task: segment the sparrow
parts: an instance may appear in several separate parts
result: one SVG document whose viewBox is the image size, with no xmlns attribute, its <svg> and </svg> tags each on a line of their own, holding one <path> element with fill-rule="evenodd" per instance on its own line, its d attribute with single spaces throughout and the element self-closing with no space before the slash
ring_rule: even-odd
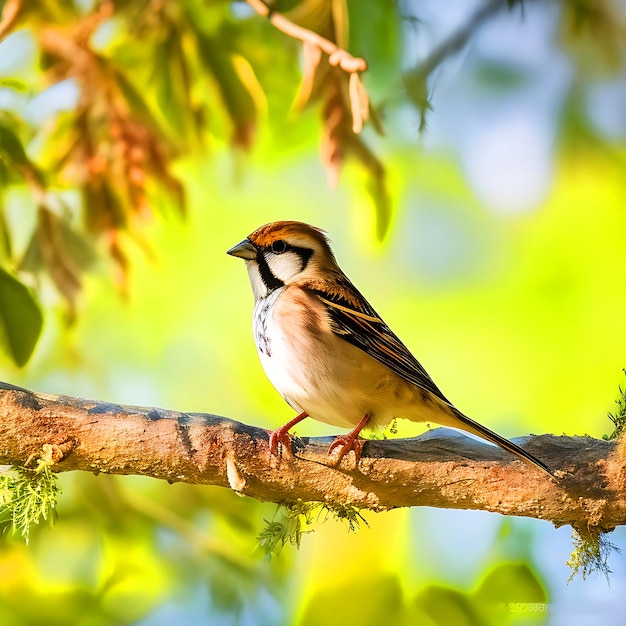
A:
<svg viewBox="0 0 626 626">
<path fill-rule="evenodd" d="M 340 269 L 324 231 L 308 224 L 295 221 L 278 221 L 260 227 L 226 253 L 245 260 L 254 296 L 253 333 L 262 367 L 273 385 L 298 415 L 279 429 L 269 432 L 270 453 L 277 455 L 279 442 L 291 450 L 290 429 L 307 417 L 338 427 L 351 429 L 348 434 L 337 436 L 329 448 L 329 454 L 339 447 L 338 463 L 352 449 L 358 465 L 365 440 L 358 437 L 363 428 L 384 429 L 395 417 L 453 427 L 476 435 L 501 447 L 551 476 L 552 472 L 545 464 L 520 447 L 463 414 L 443 394 L 423 367 Z"/>
</svg>

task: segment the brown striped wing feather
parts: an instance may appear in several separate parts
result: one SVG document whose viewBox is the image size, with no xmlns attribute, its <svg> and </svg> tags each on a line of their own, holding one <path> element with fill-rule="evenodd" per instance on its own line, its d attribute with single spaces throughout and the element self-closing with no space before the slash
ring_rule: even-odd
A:
<svg viewBox="0 0 626 626">
<path fill-rule="evenodd" d="M 333 282 L 328 281 L 311 283 L 302 286 L 308 291 L 316 295 L 325 306 L 330 317 L 334 333 L 343 339 L 359 348 L 409 382 L 433 394 L 448 404 L 450 403 L 414 356 L 380 317 L 367 301 L 345 275 L 335 277 Z"/>
</svg>

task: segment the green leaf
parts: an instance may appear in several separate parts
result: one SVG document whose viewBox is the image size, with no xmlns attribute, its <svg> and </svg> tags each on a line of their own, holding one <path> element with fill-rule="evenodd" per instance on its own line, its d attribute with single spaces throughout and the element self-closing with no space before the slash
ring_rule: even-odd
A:
<svg viewBox="0 0 626 626">
<path fill-rule="evenodd" d="M 372 571 L 349 578 L 343 580 L 330 577 L 328 582 L 319 586 L 306 605 L 299 621 L 299 626 L 312 626 L 320 624 L 357 624 L 361 626 L 377 626 L 381 624 L 397 624 L 401 623 L 404 606 L 401 587 L 398 576 Z M 358 601 L 353 600 L 358 593 Z"/>
<path fill-rule="evenodd" d="M 347 0 L 349 15 L 349 27 L 350 40 L 348 49 L 351 54 L 365 58 L 368 63 L 366 85 L 371 97 L 373 92 L 384 97 L 396 89 L 401 79 L 400 73 L 402 53 L 403 29 L 407 24 L 407 17 L 401 14 L 394 3 L 375 0 Z"/>
<path fill-rule="evenodd" d="M 188 57 L 183 50 L 184 40 L 184 33 L 171 24 L 167 37 L 154 46 L 154 65 L 150 80 L 153 87 L 161 117 L 169 128 L 173 140 L 179 143 L 184 139 L 184 144 L 194 145 L 198 140 L 202 132 L 202 115 L 192 97 L 192 70 Z"/>
<path fill-rule="evenodd" d="M 485 577 L 476 593 L 475 598 L 480 605 L 505 605 L 510 602 L 521 603 L 546 603 L 547 595 L 540 580 L 526 563 L 504 563 L 493 568 Z"/>
<path fill-rule="evenodd" d="M 242 72 L 242 67 L 248 63 L 241 57 L 236 57 L 235 53 L 231 49 L 229 36 L 214 38 L 198 34 L 197 42 L 200 60 L 206 71 L 210 74 L 221 97 L 225 110 L 233 125 L 231 140 L 234 145 L 246 149 L 251 147 L 256 127 L 258 114 L 257 105 L 255 101 L 251 67 L 248 73 Z M 237 58 L 242 62 L 237 62 Z"/>
<path fill-rule="evenodd" d="M 44 182 L 40 172 L 34 164 L 29 160 L 21 141 L 18 136 L 8 125 L 8 120 L 2 120 L 0 123 L 0 163 L 4 162 L 3 170 L 12 168 L 22 177 L 36 182 L 42 187 Z M 6 173 L 3 172 L 1 177 L 6 179 Z"/>
<path fill-rule="evenodd" d="M 29 166 L 29 161 L 21 142 L 15 133 L 11 129 L 4 125 L 0 125 L 0 157 L 3 157 L 19 168 Z"/>
<path fill-rule="evenodd" d="M 470 599 L 464 594 L 454 589 L 436 585 L 430 585 L 420 592 L 416 598 L 415 603 L 431 621 L 429 622 L 438 626 L 446 626 L 450 624 L 457 626 L 479 626 L 481 621 Z"/>
<path fill-rule="evenodd" d="M 20 367 L 24 366 L 32 354 L 41 332 L 43 323 L 43 317 L 40 307 L 28 288 L 0 267 L 0 341 L 4 346 L 15 363 Z"/>
<path fill-rule="evenodd" d="M 21 81 L 14 78 L 6 77 L 0 78 L 0 87 L 4 87 L 13 89 L 17 91 L 24 92 L 28 91 L 28 85 Z"/>
<path fill-rule="evenodd" d="M 13 250 L 11 233 L 5 216 L 4 208 L 2 204 L 2 198 L 0 195 L 0 259 L 10 259 L 12 256 Z M 1 185 L 1 175 L 0 177 L 0 187 Z"/>
<path fill-rule="evenodd" d="M 157 136 L 161 134 L 161 127 L 154 115 L 150 106 L 146 100 L 146 93 L 136 86 L 128 76 L 124 69 L 118 67 L 111 61 L 99 55 L 97 59 L 102 72 L 104 73 L 111 88 L 119 92 L 119 95 L 124 99 L 134 118 L 135 118 L 150 128 Z"/>
<path fill-rule="evenodd" d="M 473 597 L 474 606 L 481 612 L 484 621 L 493 624 L 500 624 L 508 621 L 516 616 L 522 618 L 524 624 L 544 624 L 549 614 L 549 606 L 547 602 L 547 594 L 539 578 L 526 563 L 503 563 L 496 566 L 487 573 Z"/>
</svg>

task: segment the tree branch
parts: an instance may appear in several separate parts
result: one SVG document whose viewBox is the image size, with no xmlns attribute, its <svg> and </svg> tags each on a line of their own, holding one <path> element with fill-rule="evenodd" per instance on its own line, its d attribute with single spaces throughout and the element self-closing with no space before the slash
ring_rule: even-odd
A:
<svg viewBox="0 0 626 626">
<path fill-rule="evenodd" d="M 584 531 L 607 531 L 626 523 L 626 443 L 582 437 L 532 436 L 516 440 L 558 472 L 559 484 L 495 447 L 446 429 L 436 429 L 414 439 L 371 441 L 366 444 L 358 470 L 350 454 L 335 468 L 326 453 L 331 438 L 303 438 L 295 443 L 293 453 L 284 451 L 281 459 L 270 456 L 267 431 L 222 417 L 208 414 L 179 412 L 147 407 L 134 407 L 30 391 L 0 382 L 0 463 L 26 465 L 52 447 L 56 472 L 76 470 L 117 474 L 138 474 L 166 480 L 227 487 L 260 500 L 287 503 L 302 501 L 326 501 L 376 510 L 415 506 L 484 510 L 547 520 L 558 526 L 568 524 Z"/>
<path fill-rule="evenodd" d="M 425 128 L 426 114 L 431 108 L 427 82 L 432 72 L 441 65 L 443 61 L 463 48 L 481 25 L 501 10 L 507 7 L 511 8 L 512 4 L 511 0 L 486 0 L 484 4 L 478 7 L 469 17 L 466 23 L 462 25 L 431 51 L 426 58 L 404 73 L 404 80 L 408 95 L 421 112 L 420 132 Z"/>
<path fill-rule="evenodd" d="M 415 72 L 419 75 L 426 77 L 447 58 L 463 48 L 481 25 L 504 8 L 511 8 L 512 4 L 509 0 L 487 0 L 484 4 L 480 6 L 469 16 L 468 20 L 431 51 L 425 60 L 421 62 L 410 71 Z"/>
<path fill-rule="evenodd" d="M 366 71 L 368 66 L 366 60 L 360 57 L 356 57 L 327 38 L 309 29 L 298 25 L 283 15 L 274 11 L 262 0 L 245 0 L 260 15 L 266 17 L 274 27 L 291 37 L 303 42 L 306 55 L 307 45 L 328 55 L 328 63 L 332 66 L 337 66 L 349 75 L 349 97 L 353 122 L 352 129 L 354 134 L 359 134 L 369 114 L 369 98 L 360 80 L 359 73 Z M 316 67 L 319 62 L 319 57 L 312 63 Z"/>
</svg>

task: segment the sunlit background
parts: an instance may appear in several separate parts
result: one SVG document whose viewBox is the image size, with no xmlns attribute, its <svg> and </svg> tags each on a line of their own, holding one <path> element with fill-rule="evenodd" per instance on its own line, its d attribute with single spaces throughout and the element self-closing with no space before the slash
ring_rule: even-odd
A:
<svg viewBox="0 0 626 626">
<path fill-rule="evenodd" d="M 372 57 L 364 82 L 374 102 L 384 104 L 384 137 L 366 128 L 365 137 L 385 165 L 392 207 L 389 229 L 381 241 L 377 236 L 377 214 L 366 191 L 367 173 L 349 160 L 333 190 L 318 156 L 320 121 L 315 106 L 297 114 L 289 108 L 298 84 L 264 84 L 268 92 L 254 146 L 246 153 L 230 149 L 227 133 L 215 132 L 203 157 L 180 158 L 174 166 L 189 195 L 186 218 L 167 208 L 143 229 L 143 243 L 130 243 L 127 297 L 111 282 L 111 262 L 101 258 L 84 281 L 75 323 L 67 328 L 63 304 L 53 286 L 44 281 L 38 291 L 45 310 L 44 332 L 29 364 L 20 370 L 1 357 L 0 379 L 36 390 L 134 404 L 213 413 L 271 429 L 294 416 L 266 379 L 257 360 L 251 332 L 252 296 L 244 266 L 224 252 L 261 224 L 278 219 L 299 219 L 327 229 L 340 265 L 461 410 L 507 437 L 544 433 L 601 436 L 613 430 L 606 413 L 613 410 L 626 361 L 626 186 L 625 182 L 626 74 L 623 57 L 603 59 L 588 31 L 567 31 L 563 3 L 529 2 L 489 17 L 429 78 L 430 106 L 423 131 L 419 111 L 403 97 L 402 71 L 416 65 L 467 22 L 481 2 L 398 2 L 405 19 L 399 67 L 391 68 Z M 626 568 L 619 552 L 610 555 L 610 582 L 601 574 L 569 580 L 570 531 L 544 522 L 477 512 L 419 509 L 363 514 L 369 526 L 352 533 L 335 521 L 316 524 L 298 551 L 289 546 L 268 562 L 255 539 L 276 508 L 218 488 L 164 483 L 146 478 L 63 474 L 57 524 L 35 528 L 29 546 L 5 533 L 0 544 L 0 624 L 268 624 L 560 624 L 619 623 L 626 595 Z M 0 85 L 0 107 L 53 130 L 60 112 L 74 107 L 80 91 L 70 78 L 49 89 L 31 93 Z M 0 78 L 29 80 L 39 72 L 36 45 L 29 29 L 17 29 L 0 44 Z M 28 191 L 14 185 L 4 191 L 4 210 L 18 251 L 26 248 L 37 205 Z M 306 435 L 337 434 L 331 427 L 308 420 L 295 430 Z M 97 33 L 103 50 L 116 38 L 114 18 Z M 257 20 L 245 3 L 232 3 L 233 20 Z M 352 32 L 367 19 L 351 1 Z M 626 534 L 621 527 L 609 539 L 626 549 Z M 63 192 L 70 208 L 81 204 L 71 190 Z M 416 430 L 399 423 L 400 436 Z M 623 6 L 614 9 L 626 24 Z"/>
</svg>

